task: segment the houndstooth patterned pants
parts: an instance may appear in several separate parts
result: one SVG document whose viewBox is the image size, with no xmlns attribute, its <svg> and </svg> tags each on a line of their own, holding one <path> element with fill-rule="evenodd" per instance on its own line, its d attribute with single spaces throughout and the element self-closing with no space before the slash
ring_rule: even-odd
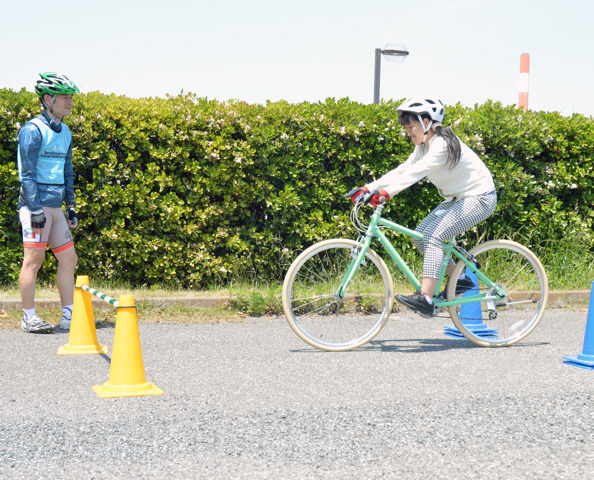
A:
<svg viewBox="0 0 594 480">
<path fill-rule="evenodd" d="M 412 239 L 416 246 L 424 254 L 423 278 L 438 278 L 443 264 L 444 254 L 441 244 L 447 240 L 451 240 L 486 219 L 494 212 L 497 202 L 497 192 L 493 191 L 485 194 L 463 198 L 459 200 L 453 200 L 444 201 L 437 207 L 417 226 L 416 231 L 424 236 L 423 240 Z"/>
</svg>

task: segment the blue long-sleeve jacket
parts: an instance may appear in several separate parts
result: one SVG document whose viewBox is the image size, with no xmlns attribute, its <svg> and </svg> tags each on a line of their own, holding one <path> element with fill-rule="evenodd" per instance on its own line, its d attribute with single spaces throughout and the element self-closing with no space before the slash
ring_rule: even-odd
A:
<svg viewBox="0 0 594 480">
<path fill-rule="evenodd" d="M 75 203 L 73 180 L 72 155 L 72 136 L 67 126 L 61 123 L 53 122 L 45 111 L 42 115 L 24 125 L 18 133 L 18 166 L 21 185 L 17 208 L 27 206 L 31 212 L 40 212 L 42 206 L 58 208 L 64 203 Z"/>
</svg>

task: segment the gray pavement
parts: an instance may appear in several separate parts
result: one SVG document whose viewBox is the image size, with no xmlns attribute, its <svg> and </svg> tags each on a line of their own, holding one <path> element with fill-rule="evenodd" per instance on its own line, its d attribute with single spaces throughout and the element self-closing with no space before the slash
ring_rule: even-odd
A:
<svg viewBox="0 0 594 480">
<path fill-rule="evenodd" d="M 177 325 L 139 324 L 146 379 L 165 391 L 163 396 L 100 399 L 91 388 L 108 381 L 114 326 L 98 328 L 98 341 L 110 347 L 107 355 L 56 355 L 58 348 L 68 342 L 68 332 L 43 336 L 8 330 L 0 331 L 0 478 L 192 478 L 357 479 L 361 478 L 452 479 L 591 479 L 594 467 L 594 372 L 563 364 L 562 356 L 575 356 L 582 351 L 587 312 L 550 308 L 538 328 L 519 345 L 501 349 L 487 349 L 442 335 L 448 318 L 424 319 L 408 313 L 394 315 L 376 339 L 358 350 L 341 353 L 319 352 L 300 341 L 282 317 L 246 319 L 243 323 Z"/>
</svg>

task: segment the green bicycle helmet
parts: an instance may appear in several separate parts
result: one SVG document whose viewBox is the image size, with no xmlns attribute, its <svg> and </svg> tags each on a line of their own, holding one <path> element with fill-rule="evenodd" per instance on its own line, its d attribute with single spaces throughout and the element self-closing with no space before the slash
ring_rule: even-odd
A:
<svg viewBox="0 0 594 480">
<path fill-rule="evenodd" d="M 80 91 L 76 85 L 67 77 L 61 74 L 49 72 L 39 73 L 41 79 L 37 81 L 35 88 L 36 93 L 41 97 L 46 94 L 52 95 L 53 96 L 59 94 L 69 94 L 80 93 Z"/>
</svg>

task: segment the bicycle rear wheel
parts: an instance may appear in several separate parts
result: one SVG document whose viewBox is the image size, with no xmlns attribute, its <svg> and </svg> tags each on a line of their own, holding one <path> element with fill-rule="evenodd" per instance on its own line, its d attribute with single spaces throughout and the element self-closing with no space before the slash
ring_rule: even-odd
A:
<svg viewBox="0 0 594 480">
<path fill-rule="evenodd" d="M 389 271 L 383 260 L 373 251 L 369 249 L 342 299 L 338 294 L 339 287 L 347 269 L 355 257 L 360 244 L 354 241 L 345 239 L 335 239 L 321 242 L 312 246 L 299 255 L 289 269 L 284 281 L 282 298 L 285 315 L 291 327 L 300 338 L 311 346 L 328 351 L 344 351 L 357 348 L 371 340 L 384 326 L 391 312 L 394 300 L 392 279 Z"/>
<path fill-rule="evenodd" d="M 464 295 L 469 295 L 488 292 L 492 299 L 448 307 L 452 321 L 461 333 L 475 344 L 486 347 L 507 346 L 517 343 L 533 331 L 543 316 L 548 300 L 548 282 L 546 273 L 540 261 L 527 247 L 515 242 L 504 240 L 493 240 L 479 245 L 468 252 L 476 259 L 482 273 L 495 283 L 495 287 L 490 288 L 479 280 L 476 288 Z M 465 264 L 459 261 L 450 279 L 458 279 L 460 274 L 465 273 Z M 450 280 L 447 291 L 447 298 L 450 302 L 455 298 L 456 282 Z"/>
</svg>

